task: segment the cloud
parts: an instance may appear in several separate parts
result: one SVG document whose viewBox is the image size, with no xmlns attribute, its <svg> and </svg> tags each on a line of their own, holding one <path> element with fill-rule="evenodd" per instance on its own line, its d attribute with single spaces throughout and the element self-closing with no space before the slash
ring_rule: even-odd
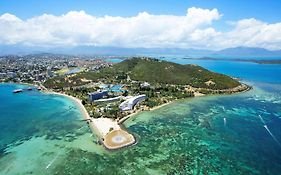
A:
<svg viewBox="0 0 281 175">
<path fill-rule="evenodd" d="M 222 47 L 248 46 L 249 47 L 260 47 L 270 49 L 272 50 L 281 49 L 281 23 L 269 24 L 252 18 L 248 19 L 243 19 L 236 22 L 232 24 L 234 28 L 230 31 L 225 33 L 222 33 L 217 42 Z"/>
<path fill-rule="evenodd" d="M 135 16 L 129 17 L 110 16 L 98 17 L 90 15 L 82 11 L 72 11 L 60 16 L 56 16 L 49 14 L 43 14 L 43 15 L 23 20 L 11 14 L 6 13 L 0 16 L 0 44 L 18 44 L 54 47 L 59 46 L 69 46 L 86 45 L 105 46 L 128 47 L 163 47 L 198 48 L 219 49 L 228 47 L 243 46 L 248 46 L 263 47 L 273 49 L 280 49 L 281 45 L 281 23 L 270 24 L 254 19 L 243 19 L 239 21 L 231 23 L 232 29 L 227 32 L 220 32 L 215 29 L 213 22 L 220 20 L 221 16 L 217 9 L 204 9 L 192 7 L 187 10 L 186 15 L 181 16 L 169 15 L 153 15 L 146 12 L 139 13 Z"/>
</svg>

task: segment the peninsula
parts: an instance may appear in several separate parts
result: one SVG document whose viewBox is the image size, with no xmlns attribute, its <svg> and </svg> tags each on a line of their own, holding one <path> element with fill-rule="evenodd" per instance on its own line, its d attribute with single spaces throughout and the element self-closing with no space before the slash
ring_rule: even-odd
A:
<svg viewBox="0 0 281 175">
<path fill-rule="evenodd" d="M 151 110 L 175 100 L 180 99 L 209 94 L 228 94 L 246 91 L 250 89 L 250 86 L 240 83 L 237 79 L 221 74 L 213 72 L 196 65 L 183 65 L 151 58 L 143 57 L 134 57 L 112 65 L 96 70 L 86 70 L 82 72 L 74 74 L 61 76 L 56 76 L 45 81 L 44 86 L 49 89 L 55 92 L 62 93 L 75 98 L 81 107 L 85 114 L 85 119 L 94 133 L 100 138 L 100 142 L 108 149 L 118 149 L 135 143 L 136 141 L 133 135 L 122 129 L 122 123 L 127 119 L 140 111 Z"/>
</svg>

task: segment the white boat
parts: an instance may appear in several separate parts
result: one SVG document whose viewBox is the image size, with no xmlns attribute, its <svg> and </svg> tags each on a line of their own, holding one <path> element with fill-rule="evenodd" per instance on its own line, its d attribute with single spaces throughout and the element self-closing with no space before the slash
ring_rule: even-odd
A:
<svg viewBox="0 0 281 175">
<path fill-rule="evenodd" d="M 14 93 L 19 93 L 23 91 L 23 89 L 17 89 L 12 92 Z"/>
</svg>

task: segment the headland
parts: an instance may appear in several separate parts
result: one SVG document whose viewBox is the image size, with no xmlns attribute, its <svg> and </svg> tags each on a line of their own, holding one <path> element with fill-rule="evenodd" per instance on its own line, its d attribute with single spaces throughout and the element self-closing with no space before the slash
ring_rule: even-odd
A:
<svg viewBox="0 0 281 175">
<path fill-rule="evenodd" d="M 89 70 L 84 72 L 70 75 L 58 76 L 48 79 L 42 86 L 47 92 L 65 96 L 75 101 L 79 107 L 84 117 L 84 121 L 88 124 L 92 131 L 98 136 L 100 143 L 110 150 L 119 149 L 136 143 L 136 138 L 122 127 L 123 122 L 142 111 L 147 111 L 156 109 L 180 99 L 195 97 L 213 94 L 229 94 L 247 91 L 251 89 L 251 87 L 238 81 L 237 79 L 221 74 L 215 73 L 196 65 L 180 65 L 175 63 L 144 57 L 140 58 L 131 58 L 112 66 L 106 67 L 93 71 Z"/>
</svg>

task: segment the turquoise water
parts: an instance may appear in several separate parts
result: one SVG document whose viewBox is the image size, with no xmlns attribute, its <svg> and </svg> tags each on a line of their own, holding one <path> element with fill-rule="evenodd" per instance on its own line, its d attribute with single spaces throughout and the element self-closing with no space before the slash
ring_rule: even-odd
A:
<svg viewBox="0 0 281 175">
<path fill-rule="evenodd" d="M 115 92 L 122 92 L 125 90 L 122 89 L 123 85 L 115 84 L 116 85 L 108 84 L 103 84 L 99 86 L 99 87 L 108 91 Z"/>
<path fill-rule="evenodd" d="M 56 95 L 49 95 L 36 91 L 25 91 L 22 93 L 13 94 L 12 91 L 19 88 L 25 88 L 28 86 L 13 84 L 0 84 L 0 126 L 1 130 L 0 135 L 0 174 L 27 174 L 31 173 L 38 174 L 45 174 L 49 172 L 51 168 L 65 156 L 69 149 L 69 147 L 77 147 L 80 149 L 87 146 L 87 139 L 89 144 L 91 144 L 93 139 L 89 137 L 89 130 L 85 123 L 81 121 L 82 117 L 80 111 L 74 102 L 64 97 Z M 82 137 L 86 137 L 85 141 L 82 142 L 78 139 Z M 52 163 L 52 166 L 49 165 L 54 158 L 56 161 Z"/>
<path fill-rule="evenodd" d="M 77 67 L 78 68 L 75 68 L 71 70 L 69 70 L 69 71 L 64 74 L 67 75 L 68 75 L 77 73 L 81 71 L 81 68 Z"/>
<path fill-rule="evenodd" d="M 233 95 L 211 96 L 181 100 L 154 111 L 143 112 L 128 120 L 125 124 L 129 131 L 135 135 L 138 140 L 137 145 L 124 149 L 112 152 L 104 150 L 102 146 L 96 144 L 96 138 L 91 133 L 86 125 L 80 121 L 81 115 L 74 103 L 63 97 L 52 95 L 48 95 L 38 92 L 28 92 L 20 94 L 12 94 L 11 90 L 21 85 L 5 84 L 0 85 L 0 119 L 1 131 L 0 174 L 146 174 L 263 174 L 279 175 L 281 171 L 281 86 L 279 75 L 281 75 L 280 66 L 272 65 L 262 65 L 249 63 L 229 62 L 216 63 L 207 61 L 198 62 L 198 64 L 215 71 L 242 78 L 246 82 L 255 88 L 249 92 Z"/>
<path fill-rule="evenodd" d="M 114 63 L 118 63 L 124 60 L 125 59 L 117 58 L 108 58 L 110 59 L 105 59 L 109 62 Z"/>
<path fill-rule="evenodd" d="M 124 86 L 120 85 L 113 85 L 110 89 L 109 87 L 109 91 L 116 92 L 123 92 L 122 87 Z"/>
</svg>

